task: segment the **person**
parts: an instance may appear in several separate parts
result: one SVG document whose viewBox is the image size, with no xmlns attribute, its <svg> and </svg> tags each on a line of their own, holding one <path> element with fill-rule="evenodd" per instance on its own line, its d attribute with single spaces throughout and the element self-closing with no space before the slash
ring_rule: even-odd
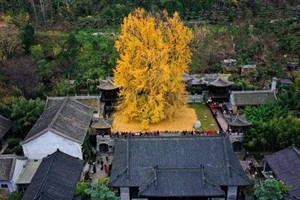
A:
<svg viewBox="0 0 300 200">
<path fill-rule="evenodd" d="M 93 172 L 96 173 L 96 166 L 94 162 L 93 167 Z"/>
<path fill-rule="evenodd" d="M 106 164 L 104 164 L 104 169 L 105 173 L 108 173 L 108 168 Z"/>
<path fill-rule="evenodd" d="M 100 167 L 102 171 L 103 169 L 103 165 L 104 163 L 101 157 L 100 159 Z"/>
</svg>

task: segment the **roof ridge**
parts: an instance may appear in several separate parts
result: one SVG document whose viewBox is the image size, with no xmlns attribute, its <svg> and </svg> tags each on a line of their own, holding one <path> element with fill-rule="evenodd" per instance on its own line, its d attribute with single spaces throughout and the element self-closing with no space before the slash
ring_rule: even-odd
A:
<svg viewBox="0 0 300 200">
<path fill-rule="evenodd" d="M 39 188 L 37 191 L 36 196 L 35 194 L 34 200 L 39 197 L 41 196 L 37 196 L 37 193 L 38 195 L 45 182 L 50 171 L 50 170 L 52 167 L 54 163 L 54 161 L 56 161 L 59 151 L 60 152 L 58 148 L 57 150 L 54 154 L 54 157 L 45 175 Z M 45 157 L 47 158 L 51 157 L 49 156 L 50 157 Z"/>
<path fill-rule="evenodd" d="M 2 115 L 0 115 L 0 119 L 1 118 L 7 121 L 11 121 L 11 120 L 7 118 Z"/>
<path fill-rule="evenodd" d="M 10 171 L 10 176 L 9 174 L 10 181 L 13 177 L 13 175 L 14 173 L 17 160 L 17 158 L 15 154 L 14 155 L 13 153 L 14 157 L 12 157 L 12 163 Z"/>
<path fill-rule="evenodd" d="M 223 193 L 225 192 L 219 187 L 221 186 L 215 183 L 209 178 L 208 174 L 204 172 L 204 168 L 203 164 L 200 168 L 202 174 L 202 178 L 204 182 L 203 185 L 205 188 L 205 184 L 208 183 L 216 189 L 222 192 Z"/>
<path fill-rule="evenodd" d="M 157 187 L 157 177 L 156 173 L 157 169 L 157 165 L 155 165 L 149 173 L 146 178 L 140 185 L 139 189 L 139 193 L 140 193 L 147 189 L 147 187 L 151 185 L 154 182 L 156 185 Z M 152 174 L 154 176 L 152 177 L 154 178 L 150 179 L 150 181 L 146 181 L 150 178 L 151 178 Z"/>
<path fill-rule="evenodd" d="M 62 102 L 61 101 L 66 97 L 47 97 L 47 99 L 45 105 L 45 110 L 44 108 L 45 111 L 50 109 L 61 104 Z M 53 101 L 57 100 L 60 101 L 55 104 L 49 107 L 47 106 L 49 101 L 51 100 L 55 100 Z"/>
<path fill-rule="evenodd" d="M 249 93 L 274 93 L 274 91 L 270 90 L 244 90 L 240 91 L 233 91 L 230 93 L 234 94 Z"/>
<path fill-rule="evenodd" d="M 242 174 L 232 166 L 230 165 L 229 164 L 229 169 L 233 170 L 235 172 L 241 177 L 246 180 L 249 181 L 249 179 L 244 176 L 242 176 Z"/>
<path fill-rule="evenodd" d="M 70 98 L 69 97 L 65 97 L 62 103 L 61 104 L 59 109 L 56 113 L 50 124 L 49 123 L 48 128 L 52 128 L 52 127 L 57 120 L 60 114 L 67 102 Z"/>
<path fill-rule="evenodd" d="M 127 172 L 126 170 L 127 178 L 130 176 L 130 168 L 129 164 L 130 166 L 129 160 L 130 152 L 129 148 L 130 142 L 130 137 L 127 137 L 127 141 L 126 142 L 127 146 L 126 151 L 126 157 L 127 155 L 126 160 L 126 164 Z"/>
<path fill-rule="evenodd" d="M 87 107 L 87 108 L 91 109 L 91 107 L 83 103 L 76 99 L 77 96 L 68 97 L 70 96 L 66 97 L 67 98 L 68 98 L 73 101 L 77 103 L 82 105 L 83 106 Z M 99 100 L 99 98 L 95 98 L 98 100 Z M 80 99 L 79 97 L 78 99 Z M 83 100 L 85 100 L 84 98 Z"/>
<path fill-rule="evenodd" d="M 227 175 L 231 177 L 230 168 L 229 160 L 228 155 L 227 147 L 225 139 L 226 139 L 226 135 L 225 134 L 227 133 L 225 133 L 222 139 L 223 149 L 226 167 L 226 169 Z"/>
<path fill-rule="evenodd" d="M 300 156 L 300 152 L 298 152 L 298 148 L 293 144 L 285 148 L 271 154 L 265 156 L 268 158 L 268 157 L 272 157 L 278 154 L 279 153 L 287 151 L 290 149 L 292 149 L 296 154 Z"/>
<path fill-rule="evenodd" d="M 300 158 L 300 152 L 299 152 L 297 147 L 293 144 L 292 143 L 291 147 L 296 153 Z"/>
</svg>

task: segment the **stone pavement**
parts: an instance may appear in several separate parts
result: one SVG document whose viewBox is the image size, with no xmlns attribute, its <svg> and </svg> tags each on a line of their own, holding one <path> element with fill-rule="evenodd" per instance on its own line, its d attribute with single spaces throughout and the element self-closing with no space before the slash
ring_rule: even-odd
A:
<svg viewBox="0 0 300 200">
<path fill-rule="evenodd" d="M 92 176 L 92 180 L 100 179 L 108 176 L 108 173 L 105 172 L 104 165 L 106 165 L 108 170 L 110 164 L 112 163 L 113 156 L 110 154 L 97 154 L 96 163 L 95 162 L 96 166 L 96 174 L 95 172 Z M 101 157 L 103 162 L 103 167 L 101 171 L 101 166 L 100 161 Z"/>
<path fill-rule="evenodd" d="M 227 131 L 228 127 L 228 124 L 225 118 L 224 117 L 223 112 L 222 114 L 221 110 L 218 109 L 214 109 L 212 110 L 216 111 L 216 119 L 220 125 L 223 131 Z"/>
</svg>

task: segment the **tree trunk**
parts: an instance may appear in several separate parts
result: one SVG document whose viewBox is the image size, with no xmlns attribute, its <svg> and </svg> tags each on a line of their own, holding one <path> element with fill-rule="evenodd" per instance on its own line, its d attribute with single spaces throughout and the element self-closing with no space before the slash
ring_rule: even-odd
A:
<svg viewBox="0 0 300 200">
<path fill-rule="evenodd" d="M 43 19 L 45 22 L 46 18 L 46 14 L 44 0 L 40 0 L 41 11 L 43 16 Z"/>
<path fill-rule="evenodd" d="M 35 5 L 34 0 L 30 0 L 30 1 L 34 14 L 36 24 L 38 24 L 38 20 L 37 16 L 36 9 Z"/>
</svg>

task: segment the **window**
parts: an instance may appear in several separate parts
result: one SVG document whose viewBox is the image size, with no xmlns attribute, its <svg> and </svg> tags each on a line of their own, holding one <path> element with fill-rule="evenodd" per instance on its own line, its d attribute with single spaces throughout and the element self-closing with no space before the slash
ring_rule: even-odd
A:
<svg viewBox="0 0 300 200">
<path fill-rule="evenodd" d="M 1 188 L 8 188 L 8 185 L 6 184 L 1 184 Z"/>
</svg>

